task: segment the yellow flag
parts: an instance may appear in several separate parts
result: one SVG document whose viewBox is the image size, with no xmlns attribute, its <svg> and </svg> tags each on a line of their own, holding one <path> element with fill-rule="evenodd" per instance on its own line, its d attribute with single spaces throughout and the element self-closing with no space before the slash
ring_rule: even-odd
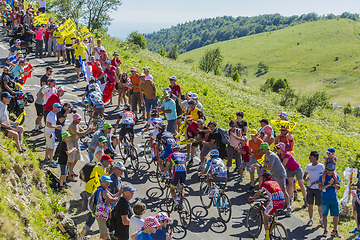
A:
<svg viewBox="0 0 360 240">
<path fill-rule="evenodd" d="M 185 139 L 185 140 L 178 141 L 177 143 L 181 145 L 188 145 L 192 143 L 190 142 L 189 141 Z"/>
<path fill-rule="evenodd" d="M 48 19 L 47 18 L 46 13 L 42 13 L 44 14 L 41 14 L 37 16 L 34 17 L 34 26 L 36 26 L 38 24 L 46 24 L 48 23 Z"/>
<path fill-rule="evenodd" d="M 292 132 L 297 124 L 297 122 L 292 122 L 280 120 L 271 120 L 270 123 L 271 125 L 275 125 L 281 127 L 285 127 L 288 131 Z"/>
<path fill-rule="evenodd" d="M 182 122 L 184 123 L 179 127 L 179 133 L 174 137 L 176 138 L 180 137 L 184 135 L 185 135 L 186 129 L 186 121 Z"/>
<path fill-rule="evenodd" d="M 80 31 L 81 33 L 86 32 L 90 32 L 88 28 L 85 26 L 84 25 L 82 29 L 80 29 Z"/>
<path fill-rule="evenodd" d="M 70 19 L 66 20 L 64 24 L 59 27 L 58 28 L 58 29 L 61 34 L 61 35 L 66 36 L 67 36 L 72 33 L 76 31 L 76 26 L 74 22 L 69 18 Z"/>
<path fill-rule="evenodd" d="M 16 122 L 20 124 L 21 123 L 23 119 L 26 114 L 25 109 L 18 117 L 15 121 Z"/>
<path fill-rule="evenodd" d="M 265 154 L 263 154 L 262 158 L 257 160 L 259 164 L 264 165 L 265 159 Z"/>
<path fill-rule="evenodd" d="M 97 170 L 95 173 L 95 180 L 93 186 L 93 193 L 98 187 L 99 185 L 100 187 L 100 182 Z"/>
</svg>

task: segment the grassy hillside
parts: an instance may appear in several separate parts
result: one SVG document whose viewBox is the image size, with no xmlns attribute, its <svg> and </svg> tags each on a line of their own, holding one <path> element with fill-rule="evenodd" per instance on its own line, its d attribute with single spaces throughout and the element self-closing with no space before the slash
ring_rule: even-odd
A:
<svg viewBox="0 0 360 240">
<path fill-rule="evenodd" d="M 198 66 L 198 61 L 204 54 L 206 50 L 210 48 L 219 47 L 224 57 L 223 65 L 229 62 L 235 64 L 239 62 L 249 67 L 248 76 L 241 76 L 246 79 L 249 84 L 257 86 L 263 83 L 265 79 L 272 76 L 277 77 L 286 77 L 292 86 L 299 92 L 304 92 L 322 89 L 326 90 L 331 96 L 331 101 L 344 105 L 349 101 L 354 105 L 360 105 L 359 96 L 359 88 L 360 70 L 354 67 L 359 65 L 360 58 L 360 54 L 358 50 L 360 46 L 360 23 L 345 19 L 334 19 L 307 23 L 268 33 L 263 33 L 214 44 L 191 51 L 180 55 L 178 61 L 182 61 L 190 58 L 194 60 L 194 65 Z M 255 76 L 257 65 L 260 61 L 264 61 L 268 63 L 270 67 L 270 72 L 260 77 Z M 313 71 L 313 67 L 316 67 L 316 71 Z"/>
</svg>

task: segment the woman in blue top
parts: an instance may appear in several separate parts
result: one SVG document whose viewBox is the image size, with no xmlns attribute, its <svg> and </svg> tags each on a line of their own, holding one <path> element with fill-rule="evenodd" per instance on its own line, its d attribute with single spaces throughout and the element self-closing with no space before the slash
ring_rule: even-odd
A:
<svg viewBox="0 0 360 240">
<path fill-rule="evenodd" d="M 13 73 L 15 78 L 20 78 L 21 76 L 22 73 L 23 75 L 25 64 L 25 60 L 26 59 L 22 58 L 19 60 L 19 64 L 15 67 L 13 68 L 12 73 Z"/>
</svg>

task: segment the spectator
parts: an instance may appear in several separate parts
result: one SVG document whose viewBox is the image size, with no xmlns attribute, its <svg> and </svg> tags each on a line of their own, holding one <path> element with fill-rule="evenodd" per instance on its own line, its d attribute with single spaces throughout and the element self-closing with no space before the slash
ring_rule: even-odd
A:
<svg viewBox="0 0 360 240">
<path fill-rule="evenodd" d="M 101 136 L 98 138 L 97 145 L 97 146 L 94 152 L 94 159 L 93 159 L 95 163 L 98 163 L 103 155 L 105 154 L 106 146 L 106 145 L 108 141 L 105 136 Z"/>
<path fill-rule="evenodd" d="M 25 64 L 25 59 L 23 58 L 22 57 L 19 61 L 18 65 L 13 68 L 12 73 L 15 79 L 16 78 L 21 78 L 23 73 L 24 73 L 24 69 L 26 65 Z"/>
<path fill-rule="evenodd" d="M 65 49 L 64 42 L 65 38 L 60 32 L 58 29 L 58 27 L 56 27 L 54 32 L 53 35 L 57 42 L 57 48 L 56 46 L 57 54 L 57 61 L 55 62 L 59 63 L 60 61 L 60 56 L 62 56 L 62 58 L 61 62 L 65 62 Z"/>
<path fill-rule="evenodd" d="M 254 164 L 258 163 L 258 160 L 262 158 L 263 154 L 260 150 L 261 143 L 263 143 L 263 142 L 258 136 L 258 132 L 254 129 L 252 129 L 250 135 L 251 139 L 249 140 L 250 154 L 250 166 L 252 166 Z M 251 186 L 249 190 L 249 192 L 251 192 L 255 191 L 255 174 L 253 169 L 250 169 L 250 174 Z M 263 171 L 260 169 L 257 170 L 257 171 L 259 181 L 259 185 L 261 185 L 262 181 L 262 177 L 259 177 L 260 176 L 262 175 Z"/>
<path fill-rule="evenodd" d="M 46 53 L 48 54 L 50 53 L 49 49 L 49 45 L 50 29 L 49 31 L 48 24 L 46 28 L 45 27 L 44 40 L 45 46 L 43 54 L 46 55 Z"/>
<path fill-rule="evenodd" d="M 325 169 L 323 165 L 322 164 L 318 162 L 319 155 L 317 151 L 311 151 L 310 156 L 309 154 L 309 159 L 311 163 L 307 165 L 304 175 L 303 179 L 308 182 L 307 185 L 307 192 L 306 199 L 308 206 L 308 211 L 310 220 L 307 224 L 307 226 L 312 226 L 313 224 L 313 213 L 314 199 L 315 201 L 315 205 L 318 206 L 318 211 L 320 219 L 320 223 L 323 228 L 323 219 L 321 205 L 321 190 L 319 190 L 319 188 L 318 179 Z"/>
<path fill-rule="evenodd" d="M 270 171 L 272 175 L 272 180 L 277 182 L 280 186 L 281 189 L 284 194 L 285 200 L 287 205 L 287 209 L 286 216 L 288 217 L 290 216 L 292 211 L 290 203 L 290 199 L 288 194 L 286 190 L 286 172 L 279 158 L 275 153 L 271 152 L 268 143 L 261 143 L 260 150 L 262 154 L 265 154 L 265 160 L 263 165 L 258 164 L 260 163 L 255 163 L 251 165 L 252 170 L 256 169 L 269 170 L 271 170 Z"/>
<path fill-rule="evenodd" d="M 258 132 L 259 136 L 262 138 L 264 138 L 265 134 L 264 129 L 265 126 L 269 125 L 269 123 L 268 119 L 261 119 L 263 120 L 259 120 L 261 127 Z M 275 133 L 273 129 L 272 132 L 272 134 L 275 138 Z"/>
<path fill-rule="evenodd" d="M 172 77 L 169 77 L 170 82 L 170 86 L 169 86 L 171 89 L 173 94 L 178 98 L 180 98 L 182 93 L 180 85 L 179 86 L 176 82 L 176 77 L 174 76 L 170 76 Z"/>
<path fill-rule="evenodd" d="M 52 110 L 53 107 L 52 107 L 54 103 L 58 103 L 61 104 L 61 102 L 60 98 L 64 95 L 66 91 L 61 87 L 60 87 L 56 90 L 58 91 L 54 93 L 49 97 L 44 106 L 44 117 L 45 123 L 47 118 L 48 113 Z M 48 92 L 44 94 L 46 95 Z"/>
<path fill-rule="evenodd" d="M 157 233 L 151 234 L 151 237 L 156 240 L 171 240 L 172 238 L 172 231 L 169 229 L 166 234 L 166 232 L 162 229 L 166 229 L 167 227 L 167 226 L 172 219 L 173 218 L 168 217 L 168 215 L 164 212 L 159 212 L 156 216 L 156 218 L 160 224 L 157 229 L 156 232 Z"/>
<path fill-rule="evenodd" d="M 105 50 L 106 49 L 101 49 L 100 52 L 99 60 L 101 64 L 103 70 L 105 71 L 106 66 L 106 62 L 108 61 L 110 62 L 110 66 L 113 67 L 111 64 L 111 61 L 110 61 L 108 56 Z M 115 66 L 114 68 L 116 68 Z"/>
<path fill-rule="evenodd" d="M 48 26 L 49 32 L 48 55 L 47 55 L 48 57 L 52 56 L 55 57 L 56 55 L 56 43 L 57 45 L 56 39 L 53 35 L 56 27 L 55 23 L 51 16 L 49 19 L 50 24 Z"/>
<path fill-rule="evenodd" d="M 46 68 L 46 72 L 45 73 L 40 79 L 40 85 L 41 87 L 48 84 L 48 80 L 52 74 L 53 72 L 53 68 L 51 66 L 47 66 Z"/>
<path fill-rule="evenodd" d="M 284 121 L 288 121 L 287 116 L 288 118 L 288 114 L 285 112 L 282 112 L 276 116 L 279 116 L 280 120 Z"/>
<path fill-rule="evenodd" d="M 189 105 L 188 103 L 191 99 L 192 94 L 193 93 L 190 92 L 186 93 L 185 98 L 186 99 L 181 102 L 181 106 L 184 111 L 187 111 L 188 107 L 189 109 Z"/>
<path fill-rule="evenodd" d="M 8 92 L 12 95 L 16 94 L 15 93 L 15 91 L 10 87 L 10 83 L 11 83 L 15 82 L 10 78 L 9 67 L 5 66 L 3 69 L 3 72 L 1 76 L 1 91 L 4 92 Z"/>
<path fill-rule="evenodd" d="M 203 171 L 205 168 L 205 164 L 206 156 L 212 149 L 216 149 L 216 142 L 212 140 L 212 135 L 216 128 L 216 123 L 212 121 L 208 123 L 207 129 L 199 130 L 200 133 L 205 133 L 209 134 L 207 139 L 202 142 L 203 146 L 203 148 L 200 153 L 200 159 L 201 163 L 197 170 L 198 171 Z M 210 126 L 210 125 L 212 125 L 211 129 Z"/>
<path fill-rule="evenodd" d="M 7 107 L 11 100 L 12 96 L 7 92 L 3 92 L 1 95 L 0 110 L 0 120 L 1 130 L 7 137 L 12 138 L 15 142 L 16 147 L 20 153 L 22 153 L 27 150 L 22 146 L 22 142 L 23 132 L 24 130 L 22 126 L 19 126 L 19 123 L 10 121 L 9 118 L 9 113 L 7 109 Z"/>
<path fill-rule="evenodd" d="M 136 202 L 133 207 L 133 211 L 134 215 L 132 215 L 130 219 L 129 230 L 129 234 L 132 234 L 138 231 L 140 231 L 143 226 L 144 222 L 144 221 L 142 218 L 142 217 L 145 213 L 146 209 L 146 205 L 145 204 L 141 202 Z"/>
<path fill-rule="evenodd" d="M 39 58 L 38 57 L 41 59 L 42 58 L 43 50 L 43 44 L 44 40 L 43 33 L 44 28 L 41 28 L 40 24 L 36 24 L 35 35 L 36 46 L 35 53 L 35 58 Z"/>
<path fill-rule="evenodd" d="M 324 183 L 322 180 L 322 173 L 318 179 L 319 185 L 319 189 L 322 190 L 322 196 L 321 206 L 323 217 L 324 232 L 322 236 L 327 238 L 327 216 L 330 209 L 330 213 L 333 218 L 333 224 L 334 228 L 331 233 L 331 237 L 341 238 L 337 230 L 338 223 L 339 219 L 339 206 L 336 192 L 340 189 L 340 178 L 338 174 L 336 174 L 336 179 L 333 178 L 333 173 L 335 169 L 335 165 L 333 163 L 329 163 L 326 167 L 326 174 Z"/>
<path fill-rule="evenodd" d="M 218 128 L 216 128 L 217 124 L 216 122 L 212 121 L 211 120 L 208 124 L 208 126 L 212 134 L 211 133 L 211 138 L 210 142 L 203 142 L 203 144 L 211 147 L 214 144 L 216 144 L 216 149 L 220 150 L 219 151 L 219 156 L 221 159 L 225 159 L 226 155 L 226 145 L 220 140 L 222 140 L 222 136 L 220 133 Z"/>
<path fill-rule="evenodd" d="M 123 187 L 121 184 L 121 177 L 126 169 L 123 164 L 124 163 L 118 162 L 117 162 L 113 165 L 112 169 L 113 171 L 111 175 L 110 175 L 112 182 L 109 187 L 110 191 L 113 194 L 117 194 L 115 193 L 120 192 L 120 196 L 121 196 L 123 188 Z"/>
<path fill-rule="evenodd" d="M 55 146 L 55 129 L 62 129 L 62 125 L 56 125 L 57 119 L 56 114 L 60 111 L 61 107 L 62 107 L 60 103 L 54 103 L 52 109 L 48 114 L 46 122 L 45 133 L 46 146 L 45 157 L 45 162 L 50 162 L 50 166 L 55 167 L 58 165 L 54 162 L 53 157 Z"/>
<path fill-rule="evenodd" d="M 89 53 L 91 54 L 92 52 L 93 43 L 93 39 L 89 37 L 90 38 L 86 38 L 82 40 L 83 42 L 86 46 L 88 51 L 86 53 L 86 60 L 90 60 L 91 55 L 89 55 L 87 54 Z"/>
<path fill-rule="evenodd" d="M 77 76 L 77 81 L 80 81 L 80 74 L 81 70 L 80 59 L 84 62 L 86 61 L 86 52 L 89 56 L 90 55 L 85 44 L 80 42 L 80 39 L 78 38 L 75 39 L 75 43 L 73 46 L 74 51 L 75 55 L 75 61 Z"/>
<path fill-rule="evenodd" d="M 237 128 L 241 129 L 241 132 L 243 136 L 246 135 L 247 131 L 247 123 L 244 119 L 243 121 L 244 113 L 242 111 L 238 111 L 236 114 L 237 119 L 236 124 L 237 124 Z"/>
<path fill-rule="evenodd" d="M 235 120 L 231 120 L 229 123 L 230 130 L 228 128 L 227 135 L 229 139 L 229 143 L 227 149 L 227 171 L 228 173 L 232 164 L 232 159 L 235 158 L 236 167 L 233 171 L 238 171 L 241 163 L 240 154 L 238 151 L 235 151 L 235 148 L 239 146 L 242 134 L 241 135 L 241 130 L 237 128 Z"/>
<path fill-rule="evenodd" d="M 360 218 L 360 180 L 360 172 L 358 172 L 357 177 L 358 179 L 357 183 L 352 183 L 351 186 L 351 191 L 353 199 L 353 203 L 354 215 L 356 222 L 356 228 L 348 233 L 355 233 L 360 231 L 358 229 L 360 228 L 359 224 L 360 222 L 359 218 Z M 360 234 L 354 239 L 360 239 Z M 356 194 L 355 192 L 356 190 Z"/>
<path fill-rule="evenodd" d="M 163 95 L 164 99 L 163 103 L 162 101 L 162 106 L 157 108 L 158 112 L 164 112 L 165 114 L 165 116 L 168 122 L 167 129 L 168 132 L 173 133 L 175 132 L 175 125 L 177 117 L 176 109 L 176 105 L 174 100 L 170 98 L 170 93 L 166 91 L 165 91 Z"/>
<path fill-rule="evenodd" d="M 145 219 L 143 227 L 142 226 L 143 231 L 139 232 L 136 237 L 136 240 L 155 240 L 150 235 L 156 233 L 158 226 L 160 226 L 160 224 L 156 218 L 151 216 Z"/>
<path fill-rule="evenodd" d="M 139 74 L 137 74 L 137 69 L 134 67 L 132 67 L 130 71 L 131 71 L 131 77 L 130 75 L 131 82 L 132 83 L 128 85 L 132 88 L 133 92 L 131 97 L 132 103 L 131 101 L 133 111 L 135 114 L 136 120 L 137 118 L 137 107 L 138 105 L 141 111 L 142 109 L 141 97 L 140 90 L 139 86 L 141 82 L 141 81 L 139 77 Z"/>
<path fill-rule="evenodd" d="M 116 68 L 120 67 L 121 63 L 122 63 L 119 57 L 119 56 L 118 52 L 114 52 L 113 55 L 113 59 L 111 61 L 111 65 L 115 67 Z"/>
<path fill-rule="evenodd" d="M 190 141 L 193 142 L 195 137 L 196 137 L 199 127 L 196 120 L 195 122 L 193 118 L 191 115 L 188 115 L 186 119 L 186 125 L 187 123 L 186 130 L 186 140 L 187 138 L 190 143 Z M 188 144 L 186 145 L 187 151 L 187 159 L 190 158 L 190 162 L 189 160 L 188 164 L 193 164 L 193 159 L 195 152 L 193 152 L 193 150 L 196 151 L 197 147 L 192 148 L 190 144 Z"/>
<path fill-rule="evenodd" d="M 21 45 L 21 41 L 20 39 L 16 39 L 15 42 L 15 44 L 10 47 L 10 50 L 9 57 L 17 54 L 15 53 L 20 50 L 21 50 L 20 43 Z"/>
<path fill-rule="evenodd" d="M 204 120 L 203 119 L 199 119 L 196 121 L 198 126 L 196 133 L 194 137 L 189 139 L 189 142 L 191 142 L 191 150 L 190 154 L 191 154 L 189 163 L 187 164 L 192 164 L 195 153 L 196 152 L 198 147 L 200 148 L 200 152 L 203 148 L 203 141 L 206 141 L 209 137 L 210 133 L 209 132 L 210 129 L 204 124 Z"/>
<path fill-rule="evenodd" d="M 35 102 L 35 106 L 37 115 L 37 117 L 35 121 L 35 126 L 34 131 L 39 133 L 43 132 L 40 130 L 45 127 L 43 126 L 42 125 L 42 120 L 44 112 L 43 107 L 44 109 L 45 102 L 43 90 L 48 86 L 46 85 L 45 85 L 41 87 L 37 93 Z"/>
<path fill-rule="evenodd" d="M 286 145 L 285 146 L 286 151 L 292 152 L 293 151 L 294 141 L 295 143 L 293 135 L 284 127 L 281 127 L 281 131 L 280 134 L 277 135 L 275 139 L 275 144 L 279 144 L 277 143 L 282 142 Z"/>
<path fill-rule="evenodd" d="M 191 97 L 194 101 L 195 99 L 196 105 L 196 106 L 199 110 L 203 112 L 203 108 L 202 104 L 198 101 L 198 95 L 195 93 L 193 93 Z"/>
<path fill-rule="evenodd" d="M 119 240 L 128 240 L 130 236 L 129 231 L 129 229 L 130 219 L 133 214 L 131 206 L 129 201 L 133 198 L 134 193 L 136 189 L 130 185 L 125 185 L 123 188 L 123 195 L 120 199 L 116 206 L 115 211 L 116 226 L 115 231 L 115 235 L 118 239 Z"/>
<path fill-rule="evenodd" d="M 57 93 L 57 89 L 55 88 L 56 84 L 56 80 L 53 78 L 49 77 L 47 81 L 47 87 L 43 88 L 44 100 L 44 101 L 46 105 L 47 101 L 52 94 Z M 45 118 L 45 114 L 44 112 L 44 116 Z"/>
<path fill-rule="evenodd" d="M 146 116 L 146 120 L 150 119 L 150 110 L 153 109 L 157 106 L 157 102 L 158 100 L 156 94 L 156 87 L 154 83 L 150 78 L 146 79 L 146 77 L 144 74 L 140 74 L 139 76 L 141 81 L 140 86 L 139 84 L 140 90 L 144 93 L 144 97 Z"/>
<path fill-rule="evenodd" d="M 74 65 L 75 63 L 75 58 L 74 54 L 73 41 L 76 37 L 74 33 L 71 33 L 65 37 L 65 47 L 67 58 L 68 63 L 65 65 Z"/>
<path fill-rule="evenodd" d="M 239 146 L 235 148 L 242 156 L 242 160 L 240 167 L 240 174 L 239 178 L 235 179 L 237 181 L 241 182 L 243 178 L 243 174 L 245 167 L 250 173 L 250 148 L 248 144 L 247 143 L 248 139 L 247 136 L 242 136 L 241 141 L 241 148 L 240 150 Z"/>
<path fill-rule="evenodd" d="M 4 66 L 4 67 L 8 67 L 9 70 L 13 70 L 11 69 L 18 65 L 18 63 L 21 58 L 23 58 L 23 55 L 21 51 L 19 50 L 18 50 L 15 55 L 13 55 L 7 58 L 6 62 Z"/>
<path fill-rule="evenodd" d="M 146 81 L 148 79 L 149 79 L 153 81 L 153 77 L 152 76 L 149 72 L 150 72 L 150 67 L 147 66 L 143 68 L 145 76 Z"/>
<path fill-rule="evenodd" d="M 97 80 L 98 80 L 97 82 L 100 88 L 101 92 L 102 93 L 105 87 L 106 83 L 106 77 L 102 69 L 100 62 L 96 61 L 94 56 L 91 56 L 90 59 L 91 60 L 86 63 L 89 65 L 95 65 L 92 69 L 93 77 Z"/>
<path fill-rule="evenodd" d="M 71 108 L 73 107 L 71 103 L 68 102 L 63 104 L 61 109 L 57 114 L 57 120 L 56 125 L 61 125 L 63 129 L 65 126 L 65 121 L 67 117 L 67 115 L 71 112 Z M 54 160 L 56 161 L 59 154 L 60 143 L 62 142 L 62 136 L 63 130 L 55 129 L 55 136 L 59 143 L 58 144 L 54 154 Z"/>
<path fill-rule="evenodd" d="M 59 143 L 60 148 L 59 149 L 59 159 L 58 163 L 60 164 L 60 169 L 61 173 L 59 185 L 60 189 L 60 191 L 63 191 L 64 189 L 64 182 L 66 185 L 66 178 L 68 171 L 68 166 L 67 168 L 68 160 L 68 155 L 70 155 L 72 153 L 77 151 L 78 149 L 74 147 L 69 150 L 68 149 L 67 143 L 71 140 L 70 139 L 71 136 L 69 132 L 63 132 L 62 135 L 62 141 L 63 142 Z"/>
<path fill-rule="evenodd" d="M 120 143 L 119 136 L 117 135 L 112 135 L 111 138 L 111 144 L 114 150 L 116 150 L 116 148 L 119 144 Z M 104 153 L 107 154 L 113 158 L 115 157 L 114 154 L 114 152 L 111 152 L 110 149 L 106 149 Z"/>
<path fill-rule="evenodd" d="M 101 43 L 102 43 L 100 38 L 98 38 L 97 41 L 96 45 L 97 44 L 96 48 L 95 46 L 94 48 L 93 55 L 95 56 L 95 60 L 98 61 L 100 60 L 100 52 L 101 50 L 105 50 L 105 49 L 102 45 L 101 47 Z"/>
<path fill-rule="evenodd" d="M 106 121 L 103 125 L 103 129 L 101 130 L 96 131 L 93 135 L 92 141 L 91 142 L 88 147 L 88 153 L 90 162 L 92 162 L 94 158 L 94 153 L 97 146 L 97 142 L 100 136 L 104 136 L 106 138 L 107 142 L 106 147 L 110 149 L 113 153 L 114 152 L 116 158 L 117 155 L 112 146 L 111 145 L 110 138 L 110 134 L 112 127 L 113 126 L 109 123 L 106 123 Z"/>
<path fill-rule="evenodd" d="M 196 101 L 192 99 L 188 101 L 188 106 L 189 106 L 187 110 L 187 115 L 191 115 L 196 122 L 199 119 L 203 119 L 204 121 L 204 117 L 205 118 L 203 113 L 196 105 Z"/>
<path fill-rule="evenodd" d="M 273 129 L 270 125 L 266 125 L 265 127 L 264 125 L 263 131 L 264 129 L 264 134 L 265 134 L 262 140 L 265 142 L 267 142 L 269 145 L 270 147 L 273 143 L 274 145 L 275 139 L 273 135 L 272 136 Z"/>
<path fill-rule="evenodd" d="M 39 10 L 41 13 L 45 13 L 46 9 L 46 0 L 37 0 L 39 4 Z"/>
<path fill-rule="evenodd" d="M 126 93 L 128 90 L 129 89 L 127 85 L 128 77 L 127 73 L 125 72 L 120 75 L 118 83 L 119 83 L 119 87 L 118 91 L 119 95 L 118 100 L 118 105 L 116 110 L 118 110 L 120 108 L 120 104 L 127 104 Z"/>
</svg>

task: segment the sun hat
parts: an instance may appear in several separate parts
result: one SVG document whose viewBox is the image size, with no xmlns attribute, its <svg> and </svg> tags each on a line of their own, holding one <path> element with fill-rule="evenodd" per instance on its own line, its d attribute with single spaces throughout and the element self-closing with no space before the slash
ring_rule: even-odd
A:
<svg viewBox="0 0 360 240">
<path fill-rule="evenodd" d="M 166 220 L 170 221 L 173 219 L 169 217 L 168 216 L 165 212 L 159 212 L 156 216 L 156 218 L 159 222 L 162 221 Z"/>
<path fill-rule="evenodd" d="M 258 133 L 256 129 L 252 129 L 250 133 L 250 135 L 257 135 Z"/>
<path fill-rule="evenodd" d="M 327 153 L 335 153 L 335 148 L 333 147 L 329 147 L 326 152 Z"/>
<path fill-rule="evenodd" d="M 102 175 L 100 179 L 101 183 L 103 181 L 111 182 L 109 183 L 114 182 L 110 179 L 112 178 L 106 175 Z"/>
<path fill-rule="evenodd" d="M 108 60 L 104 62 L 107 64 L 111 64 L 111 61 Z"/>
<path fill-rule="evenodd" d="M 73 121 L 80 119 L 82 119 L 82 116 L 76 113 L 76 114 L 73 115 Z"/>
<path fill-rule="evenodd" d="M 103 130 L 109 129 L 113 127 L 112 126 L 110 123 L 105 122 L 103 125 Z"/>
<path fill-rule="evenodd" d="M 259 148 L 261 150 L 267 149 L 270 150 L 269 144 L 265 142 L 261 143 L 261 144 Z"/>
<path fill-rule="evenodd" d="M 192 92 L 188 92 L 186 95 L 191 97 L 193 93 Z"/>
<path fill-rule="evenodd" d="M 99 39 L 98 37 L 97 41 L 101 41 L 100 37 Z"/>
<path fill-rule="evenodd" d="M 61 134 L 62 138 L 62 140 L 63 140 L 68 137 L 71 137 L 71 134 L 68 132 L 66 131 Z"/>
<path fill-rule="evenodd" d="M 130 72 L 137 72 L 137 71 L 136 67 L 131 67 Z"/>
<path fill-rule="evenodd" d="M 263 119 L 258 121 L 261 123 L 264 123 L 268 125 L 269 123 L 268 119 Z"/>
<path fill-rule="evenodd" d="M 62 108 L 62 105 L 59 103 L 55 103 L 54 102 L 53 107 Z"/>
<path fill-rule="evenodd" d="M 108 142 L 108 141 L 105 136 L 101 136 L 98 138 L 98 142 Z"/>
<path fill-rule="evenodd" d="M 125 169 L 126 171 L 126 169 L 123 164 L 122 162 L 116 162 L 113 166 L 113 167 L 124 171 Z"/>
<path fill-rule="evenodd" d="M 286 151 L 285 148 L 286 147 L 284 143 L 283 142 L 279 142 L 276 146 L 278 148 L 284 151 Z"/>
<path fill-rule="evenodd" d="M 285 112 L 282 112 L 276 116 L 281 116 L 287 118 L 288 116 L 289 115 Z"/>
<path fill-rule="evenodd" d="M 335 169 L 335 165 L 332 163 L 330 163 L 326 165 L 326 169 L 330 169 L 334 170 Z"/>
<path fill-rule="evenodd" d="M 150 67 L 147 66 L 142 69 L 145 70 L 150 71 Z"/>
<path fill-rule="evenodd" d="M 151 217 L 147 217 L 144 221 L 142 228 L 143 229 L 154 227 L 156 227 L 160 226 L 160 224 L 156 217 L 150 216 Z"/>
<path fill-rule="evenodd" d="M 176 82 L 176 77 L 175 76 L 171 76 L 170 78 L 169 76 L 169 80 L 175 80 Z"/>
<path fill-rule="evenodd" d="M 19 50 L 15 53 L 20 54 L 22 54 L 22 52 L 23 51 Z"/>
<path fill-rule="evenodd" d="M 105 161 L 106 160 L 111 162 L 115 161 L 107 154 L 104 154 L 101 158 L 101 160 Z"/>
<path fill-rule="evenodd" d="M 135 192 L 137 190 L 131 185 L 125 185 L 123 188 L 123 193 L 129 191 L 131 192 Z"/>
<path fill-rule="evenodd" d="M 273 130 L 273 129 L 270 125 L 266 125 L 266 127 L 265 125 L 263 129 L 265 133 L 271 134 Z"/>
<path fill-rule="evenodd" d="M 140 73 L 139 76 L 140 77 L 145 77 L 145 74 L 144 73 Z"/>
</svg>

